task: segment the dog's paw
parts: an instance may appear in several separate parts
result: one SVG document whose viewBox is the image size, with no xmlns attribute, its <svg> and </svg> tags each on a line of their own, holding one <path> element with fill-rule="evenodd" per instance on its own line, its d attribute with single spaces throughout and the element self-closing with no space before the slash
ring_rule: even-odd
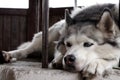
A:
<svg viewBox="0 0 120 80">
<path fill-rule="evenodd" d="M 109 63 L 111 63 L 104 60 L 100 59 L 97 60 L 95 60 L 90 63 L 83 69 L 82 73 L 84 77 L 89 77 L 94 76 L 92 77 L 97 76 L 103 76 L 107 75 L 109 71 L 110 70 L 112 69 L 112 66 L 110 67 Z M 107 74 L 106 74 L 106 73 L 107 73 Z"/>
<path fill-rule="evenodd" d="M 7 63 L 11 62 L 16 61 L 16 58 L 12 58 L 10 54 L 8 52 L 4 51 L 0 51 L 0 64 Z"/>
<path fill-rule="evenodd" d="M 63 69 L 63 67 L 62 63 L 58 63 L 53 61 L 48 65 L 49 68 L 58 69 Z"/>
</svg>

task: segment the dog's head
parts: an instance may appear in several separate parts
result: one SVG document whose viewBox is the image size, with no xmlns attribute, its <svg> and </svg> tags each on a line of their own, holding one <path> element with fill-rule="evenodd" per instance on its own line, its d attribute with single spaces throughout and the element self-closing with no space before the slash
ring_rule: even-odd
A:
<svg viewBox="0 0 120 80">
<path fill-rule="evenodd" d="M 67 38 L 64 39 L 64 44 L 66 51 L 65 53 L 64 51 L 63 63 L 63 67 L 66 69 L 75 71 L 79 71 L 83 69 L 88 63 L 94 59 L 98 58 L 99 57 L 95 54 L 95 52 L 96 54 L 95 49 L 97 45 L 97 43 L 93 40 L 84 35 L 76 34 L 72 34 L 72 35 L 67 37 Z M 64 48 L 63 50 L 65 51 Z M 61 52 L 63 53 L 62 50 Z"/>
<path fill-rule="evenodd" d="M 105 8 L 102 12 L 101 10 L 102 13 L 99 13 L 99 14 L 93 11 L 93 13 L 88 14 L 90 15 L 84 15 L 90 12 L 88 12 L 84 11 L 79 13 L 79 14 L 73 17 L 70 16 L 68 10 L 65 11 L 65 16 L 66 26 L 64 34 L 61 37 L 60 41 L 58 42 L 57 49 L 64 55 L 63 60 L 63 64 L 64 68 L 71 70 L 77 71 L 81 71 L 84 67 L 85 66 L 92 60 L 99 57 L 96 55 L 96 51 L 95 50 L 97 45 L 101 45 L 105 43 L 110 43 L 114 43 L 114 39 L 116 38 L 119 31 L 118 27 L 115 22 L 112 15 L 111 11 L 109 9 Z M 111 44 L 113 45 L 115 44 Z"/>
</svg>

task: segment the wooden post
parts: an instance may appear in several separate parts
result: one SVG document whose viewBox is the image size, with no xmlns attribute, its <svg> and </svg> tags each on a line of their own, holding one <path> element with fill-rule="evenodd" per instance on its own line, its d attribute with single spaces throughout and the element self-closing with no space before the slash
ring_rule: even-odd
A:
<svg viewBox="0 0 120 80">
<path fill-rule="evenodd" d="M 43 33 L 42 38 L 42 66 L 43 68 L 47 68 L 48 66 L 48 34 L 49 20 L 49 5 L 48 0 L 42 0 L 42 29 Z"/>
<path fill-rule="evenodd" d="M 31 40 L 34 34 L 39 31 L 39 9 L 40 11 L 39 6 L 40 2 L 39 4 L 38 0 L 29 0 L 29 6 L 28 13 L 28 17 L 27 21 L 28 19 L 27 23 L 28 21 L 27 25 L 28 23 L 27 28 L 27 40 Z"/>
</svg>

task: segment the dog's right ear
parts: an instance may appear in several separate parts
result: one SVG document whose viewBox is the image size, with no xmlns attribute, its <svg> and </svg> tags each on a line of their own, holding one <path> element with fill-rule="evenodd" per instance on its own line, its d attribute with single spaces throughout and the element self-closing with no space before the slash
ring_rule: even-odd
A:
<svg viewBox="0 0 120 80">
<path fill-rule="evenodd" d="M 73 20 L 70 15 L 69 12 L 69 10 L 67 9 L 65 9 L 65 20 L 68 26 L 72 25 L 73 24 Z"/>
<path fill-rule="evenodd" d="M 114 29 L 114 22 L 112 17 L 111 12 L 109 9 L 105 8 L 102 15 L 101 14 L 101 18 L 98 24 L 97 25 L 100 30 L 107 32 L 115 32 L 113 31 Z"/>
</svg>

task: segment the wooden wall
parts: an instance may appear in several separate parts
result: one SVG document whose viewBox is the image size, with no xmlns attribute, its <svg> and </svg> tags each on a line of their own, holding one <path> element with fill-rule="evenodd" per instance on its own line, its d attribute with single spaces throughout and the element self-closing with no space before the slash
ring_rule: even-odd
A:
<svg viewBox="0 0 120 80">
<path fill-rule="evenodd" d="M 50 26 L 54 24 L 56 22 L 60 20 L 64 19 L 64 17 L 65 13 L 64 15 L 65 9 L 67 9 L 71 12 L 73 9 L 73 7 L 64 7 L 62 8 L 50 8 L 50 12 L 49 16 L 50 14 L 49 19 L 49 24 Z"/>
<path fill-rule="evenodd" d="M 37 20 L 36 16 L 37 14 L 35 12 L 35 6 L 33 9 L 33 7 L 30 9 L 10 9 L 0 8 L 0 50 L 13 50 L 17 48 L 17 46 L 18 46 L 22 43 L 32 39 L 33 35 L 37 32 L 36 28 L 37 30 L 37 24 L 36 20 Z M 64 18 L 64 12 L 65 8 L 50 8 L 50 15 L 49 20 L 50 26 L 54 24 L 56 22 Z M 41 19 L 40 22 L 39 26 L 40 32 L 42 28 L 41 23 Z M 35 0 L 30 0 L 33 1 Z M 68 8 L 71 9 L 73 8 Z M 34 5 L 36 5 L 35 3 Z"/>
<path fill-rule="evenodd" d="M 27 30 L 26 23 L 27 10 L 23 9 L 0 9 L 0 50 L 11 50 L 16 49 L 17 46 L 25 41 L 26 41 L 26 34 Z"/>
</svg>

